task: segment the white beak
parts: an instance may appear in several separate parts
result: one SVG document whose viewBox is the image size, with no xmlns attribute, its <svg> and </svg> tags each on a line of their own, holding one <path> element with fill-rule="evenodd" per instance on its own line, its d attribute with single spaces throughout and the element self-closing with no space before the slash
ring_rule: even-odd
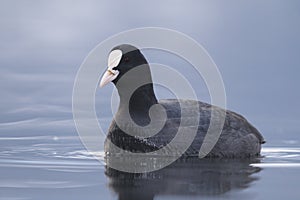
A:
<svg viewBox="0 0 300 200">
<path fill-rule="evenodd" d="M 122 51 L 118 49 L 111 51 L 108 58 L 108 68 L 107 70 L 102 77 L 101 81 L 99 86 L 102 87 L 104 86 L 115 79 L 116 79 L 119 74 L 119 71 L 117 70 L 113 70 L 114 67 L 117 67 L 121 60 L 122 56 Z"/>
<path fill-rule="evenodd" d="M 108 69 L 104 74 L 102 77 L 99 85 L 101 88 L 110 82 L 117 78 L 117 77 L 119 73 L 119 71 L 117 70 Z"/>
</svg>

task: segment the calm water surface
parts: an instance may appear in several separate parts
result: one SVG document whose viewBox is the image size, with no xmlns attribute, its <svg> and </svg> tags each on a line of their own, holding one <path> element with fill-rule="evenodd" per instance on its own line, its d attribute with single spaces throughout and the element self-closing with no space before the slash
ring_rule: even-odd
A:
<svg viewBox="0 0 300 200">
<path fill-rule="evenodd" d="M 180 160 L 165 168 L 157 171 L 141 174 L 134 174 L 119 172 L 106 166 L 103 152 L 88 153 L 84 148 L 76 136 L 57 137 L 49 136 L 38 136 L 34 137 L 4 137 L 0 138 L 1 149 L 0 154 L 0 199 L 83 199 L 197 199 L 201 198 L 210 199 L 281 199 L 285 198 L 292 199 L 298 199 L 300 194 L 298 187 L 298 181 L 300 177 L 300 148 L 286 146 L 276 147 L 264 147 L 262 153 L 264 157 L 259 159 L 242 161 L 232 160 L 208 160 L 192 159 Z"/>
</svg>

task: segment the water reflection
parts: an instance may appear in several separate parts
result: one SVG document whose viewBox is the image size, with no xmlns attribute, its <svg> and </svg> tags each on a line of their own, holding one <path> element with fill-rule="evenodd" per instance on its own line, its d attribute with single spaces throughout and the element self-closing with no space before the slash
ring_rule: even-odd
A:
<svg viewBox="0 0 300 200">
<path fill-rule="evenodd" d="M 119 200 L 123 200 L 142 199 L 146 200 L 154 199 L 155 196 L 160 195 L 195 196 L 220 195 L 228 192 L 234 189 L 242 190 L 250 186 L 250 183 L 258 179 L 254 176 L 251 175 L 259 172 L 262 168 L 250 166 L 251 163 L 259 163 L 259 159 L 245 160 L 214 160 L 206 159 L 190 158 L 188 159 L 181 159 L 162 169 L 157 171 L 145 173 L 129 173 L 123 172 L 107 167 L 105 173 L 109 180 L 109 185 L 110 189 L 117 193 Z M 128 160 L 129 158 L 124 158 L 108 157 L 106 162 L 111 162 L 112 159 L 119 160 L 121 165 L 124 159 Z"/>
</svg>

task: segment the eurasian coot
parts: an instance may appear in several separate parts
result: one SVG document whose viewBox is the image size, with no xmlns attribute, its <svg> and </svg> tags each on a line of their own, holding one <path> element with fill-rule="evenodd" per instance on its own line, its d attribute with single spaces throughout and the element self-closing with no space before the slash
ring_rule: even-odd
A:
<svg viewBox="0 0 300 200">
<path fill-rule="evenodd" d="M 208 153 L 206 157 L 229 157 L 234 158 L 260 156 L 261 144 L 264 144 L 264 139 L 257 129 L 250 124 L 245 118 L 238 114 L 206 103 L 194 100 L 181 100 L 175 99 L 157 100 L 153 88 L 151 73 L 149 64 L 139 49 L 131 45 L 123 44 L 112 49 L 109 55 L 108 62 L 108 68 L 101 79 L 100 88 L 110 82 L 114 83 L 118 91 L 120 98 L 120 104 L 117 112 L 110 126 L 105 145 L 105 151 L 110 154 L 111 148 L 111 143 L 124 150 L 135 152 L 148 152 L 155 151 L 167 145 L 175 136 L 180 126 L 189 126 L 189 120 L 193 121 L 193 117 L 200 114 L 200 117 L 197 123 L 196 135 L 188 149 L 184 153 L 185 156 L 194 156 L 198 155 L 202 144 L 210 123 L 213 108 L 216 112 L 225 113 L 225 122 L 221 133 L 213 149 Z M 150 131 L 146 128 L 152 119 L 158 119 L 162 114 L 153 112 L 151 117 L 150 108 L 158 105 L 165 110 L 166 118 L 162 127 L 158 132 L 148 137 L 141 138 L 131 133 L 138 131 L 141 136 L 145 132 Z M 141 67 L 142 70 L 130 74 L 130 71 Z M 188 115 L 182 116 L 181 110 L 184 109 Z M 140 128 L 138 129 L 132 125 L 132 120 Z M 125 74 L 128 75 L 122 82 L 120 80 Z M 148 84 L 137 85 L 141 83 L 146 83 Z M 135 87 L 134 91 L 129 91 Z M 121 128 L 120 124 L 126 128 Z M 183 143 L 185 138 L 182 138 Z M 185 123 L 180 122 L 185 121 Z"/>
</svg>

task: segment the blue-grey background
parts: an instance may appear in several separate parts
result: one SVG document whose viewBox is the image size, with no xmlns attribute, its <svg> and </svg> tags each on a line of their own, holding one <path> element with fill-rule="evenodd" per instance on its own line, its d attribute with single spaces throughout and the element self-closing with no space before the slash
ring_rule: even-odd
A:
<svg viewBox="0 0 300 200">
<path fill-rule="evenodd" d="M 228 108 L 242 114 L 260 130 L 267 140 L 265 147 L 299 147 L 300 99 L 299 87 L 300 45 L 300 3 L 296 0 L 282 1 L 278 0 L 230 1 L 215 0 L 211 1 L 110 1 L 99 1 L 93 0 L 79 1 L 63 0 L 65 1 L 1 0 L 0 5 L 0 106 L 0 138 L 2 152 L 24 145 L 24 153 L 27 145 L 35 144 L 34 138 L 39 137 L 55 141 L 64 138 L 72 137 L 78 140 L 72 117 L 72 90 L 77 70 L 89 52 L 99 43 L 114 34 L 129 29 L 148 26 L 168 28 L 180 31 L 188 35 L 204 46 L 219 68 L 225 84 Z M 103 126 L 107 128 L 111 117 L 110 110 L 106 111 L 110 103 L 110 95 L 113 87 L 111 85 L 96 94 L 97 108 L 104 109 L 97 114 Z M 151 63 L 169 59 L 156 52 L 144 51 L 146 56 Z M 203 100 L 210 101 L 203 86 L 192 81 L 196 89 L 199 89 L 199 99 L 203 93 Z M 167 64 L 180 68 L 180 62 L 175 59 Z M 3 194 L 10 196 L 6 189 Z M 20 153 L 20 158 L 25 159 Z"/>
</svg>

